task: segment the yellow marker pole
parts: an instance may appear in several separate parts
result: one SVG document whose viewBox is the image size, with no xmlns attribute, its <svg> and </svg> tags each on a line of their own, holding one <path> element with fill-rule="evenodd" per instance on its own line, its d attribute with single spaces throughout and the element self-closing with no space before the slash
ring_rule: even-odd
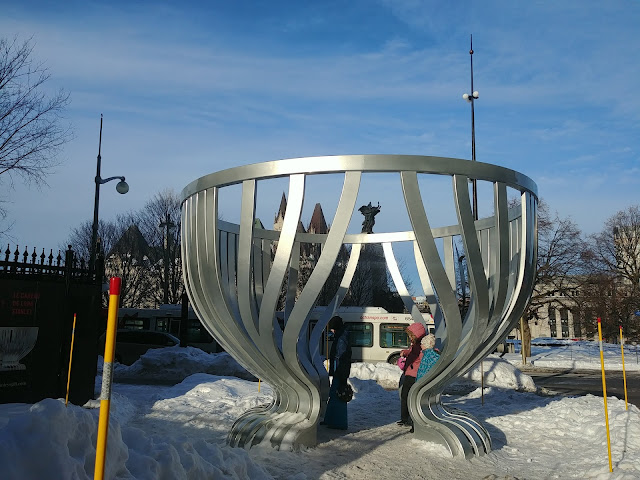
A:
<svg viewBox="0 0 640 480">
<path fill-rule="evenodd" d="M 259 378 L 258 387 L 258 392 L 260 392 L 261 385 L 261 381 Z"/>
<path fill-rule="evenodd" d="M 623 332 L 623 328 L 621 324 L 620 326 L 620 330 L 621 352 L 622 362 L 623 376 L 623 380 L 625 396 L 625 409 L 628 410 L 627 384 L 626 379 L 626 375 L 624 357 L 624 347 Z"/>
<path fill-rule="evenodd" d="M 610 439 L 609 424 L 608 415 L 607 400 L 606 385 L 604 363 L 602 337 L 601 318 L 597 318 L 598 328 L 601 365 L 603 390 L 604 404 L 606 426 L 607 442 L 608 451 L 609 467 L 611 473 L 612 471 L 612 463 L 611 454 Z"/>
<path fill-rule="evenodd" d="M 481 369 L 481 405 L 484 405 L 484 376 L 483 361 L 482 359 L 480 363 Z"/>
<path fill-rule="evenodd" d="M 520 333 L 521 348 L 522 364 L 526 366 L 526 359 L 524 347 L 524 320 L 521 316 L 520 322 L 520 326 L 521 334 Z"/>
<path fill-rule="evenodd" d="M 104 357 L 102 385 L 100 399 L 100 409 L 98 430 L 96 448 L 96 457 L 94 475 L 94 480 L 102 480 L 104 476 L 108 429 L 111 391 L 116 335 L 118 306 L 121 286 L 121 279 L 118 277 L 112 277 L 110 281 L 110 295 Z"/>
<path fill-rule="evenodd" d="M 330 367 L 329 350 L 329 344 L 328 346 L 329 338 L 329 331 L 327 327 L 325 330 L 325 337 L 326 357 L 325 363 L 327 371 L 329 371 Z"/>
<path fill-rule="evenodd" d="M 71 372 L 72 360 L 72 356 L 74 344 L 75 335 L 76 319 L 76 315 L 74 312 L 74 317 L 72 331 L 72 336 L 70 350 L 70 354 L 68 372 L 68 376 L 65 401 L 65 406 L 69 405 L 68 404 L 69 392 Z"/>
</svg>

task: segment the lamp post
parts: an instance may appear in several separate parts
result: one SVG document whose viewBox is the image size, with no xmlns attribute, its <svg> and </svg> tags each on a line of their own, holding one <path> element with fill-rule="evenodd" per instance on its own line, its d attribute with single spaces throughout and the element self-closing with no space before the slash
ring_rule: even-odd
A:
<svg viewBox="0 0 640 480">
<path fill-rule="evenodd" d="M 169 212 L 167 212 L 164 220 L 159 225 L 163 232 L 163 243 L 164 253 L 163 257 L 164 275 L 163 303 L 168 305 L 169 301 L 169 262 L 170 229 L 174 229 L 176 225 L 171 221 Z"/>
<path fill-rule="evenodd" d="M 90 270 L 95 272 L 95 262 L 97 254 L 98 222 L 99 202 L 100 186 L 108 182 L 116 179 L 120 180 L 116 186 L 116 191 L 121 194 L 125 194 L 128 192 L 129 188 L 124 176 L 116 176 L 103 179 L 101 176 L 101 141 L 102 133 L 103 117 L 101 113 L 99 141 L 99 151 L 97 157 L 97 164 L 95 180 L 95 192 L 94 211 L 92 229 L 92 236 L 90 254 L 90 261 L 89 266 Z"/>
<path fill-rule="evenodd" d="M 472 35 L 471 36 L 470 50 L 471 76 L 471 94 L 464 93 L 463 98 L 471 104 L 471 122 L 472 144 L 472 161 L 476 161 L 475 140 L 474 110 L 474 101 L 479 98 L 479 92 L 474 90 L 473 81 L 473 58 Z M 475 220 L 478 220 L 477 197 L 477 179 L 472 179 L 473 212 Z"/>
</svg>

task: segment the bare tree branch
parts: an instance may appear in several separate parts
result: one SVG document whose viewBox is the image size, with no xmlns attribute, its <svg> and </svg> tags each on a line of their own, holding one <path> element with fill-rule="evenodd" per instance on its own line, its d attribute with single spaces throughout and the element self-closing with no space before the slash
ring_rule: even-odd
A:
<svg viewBox="0 0 640 480">
<path fill-rule="evenodd" d="M 153 285 L 153 301 L 158 304 L 166 303 L 171 304 L 176 304 L 180 302 L 183 290 L 181 252 L 181 218 L 180 199 L 177 193 L 169 188 L 156 194 L 136 216 L 136 223 L 149 246 L 149 270 L 150 280 Z M 165 287 L 167 292 L 165 297 Z"/>
<path fill-rule="evenodd" d="M 44 85 L 51 76 L 43 63 L 36 63 L 32 57 L 34 46 L 31 38 L 20 44 L 16 38 L 10 40 L 0 37 L 0 175 L 0 179 L 10 186 L 14 185 L 16 177 L 20 177 L 24 182 L 39 185 L 46 184 L 45 178 L 58 163 L 58 156 L 63 145 L 73 137 L 70 127 L 62 124 L 62 114 L 69 102 L 69 94 L 61 90 L 52 96 L 48 96 L 44 90 Z M 6 213 L 0 204 L 0 219 Z"/>
<path fill-rule="evenodd" d="M 538 253 L 533 291 L 528 305 L 523 313 L 523 337 L 522 344 L 526 355 L 530 356 L 531 334 L 529 322 L 547 317 L 550 309 L 574 307 L 580 294 L 580 288 L 585 279 L 585 271 L 583 259 L 586 245 L 580 230 L 574 222 L 568 218 L 562 218 L 556 213 L 552 216 L 546 203 L 540 199 L 538 207 Z M 510 206 L 515 206 L 516 201 Z"/>
<path fill-rule="evenodd" d="M 609 337 L 615 337 L 621 325 L 627 338 L 640 339 L 640 319 L 634 313 L 640 310 L 640 207 L 636 205 L 620 211 L 607 220 L 601 232 L 590 236 L 589 247 L 584 259 L 591 272 L 591 282 L 584 303 L 599 315 L 602 320 L 603 334 Z"/>
</svg>

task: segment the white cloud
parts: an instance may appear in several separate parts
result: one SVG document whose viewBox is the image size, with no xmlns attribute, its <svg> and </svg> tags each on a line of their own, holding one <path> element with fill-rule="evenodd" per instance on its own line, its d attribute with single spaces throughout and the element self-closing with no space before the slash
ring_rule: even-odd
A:
<svg viewBox="0 0 640 480">
<path fill-rule="evenodd" d="M 13 197 L 17 215 L 27 219 L 34 201 L 57 201 L 60 190 L 75 191 L 78 198 L 91 199 L 99 113 L 105 113 L 104 172 L 123 174 L 132 180 L 126 207 L 135 208 L 162 186 L 181 188 L 196 177 L 231 166 L 279 158 L 344 153 L 407 153 L 470 158 L 469 107 L 460 96 L 469 90 L 469 33 L 474 33 L 474 87 L 481 92 L 475 108 L 477 159 L 523 171 L 538 182 L 543 198 L 551 192 L 562 207 L 576 212 L 592 201 L 587 196 L 607 196 L 601 203 L 626 202 L 619 190 L 635 180 L 640 137 L 640 95 L 635 94 L 639 75 L 637 32 L 640 6 L 627 5 L 621 13 L 619 2 L 559 5 L 461 2 L 454 4 L 415 1 L 380 1 L 375 21 L 362 27 L 378 34 L 372 42 L 346 30 L 331 30 L 330 16 L 318 6 L 305 15 L 268 18 L 269 31 L 221 29 L 199 17 L 200 9 L 218 9 L 187 4 L 181 8 L 86 4 L 72 15 L 29 12 L 16 5 L 0 19 L 0 28 L 6 35 L 35 33 L 37 57 L 46 60 L 52 71 L 51 87 L 62 86 L 73 94 L 69 115 L 78 137 L 64 152 L 69 161 L 52 180 L 52 189 L 44 197 L 20 191 Z M 123 206 L 110 199 L 103 202 L 105 217 Z M 221 8 L 214 21 L 223 24 L 228 13 Z M 304 45 L 288 45 L 293 31 Z M 390 28 L 393 22 L 404 22 L 405 28 Z M 335 38 L 349 47 L 336 47 Z M 77 216 L 74 204 L 67 214 Z M 310 28 L 318 36 L 304 36 Z"/>
</svg>

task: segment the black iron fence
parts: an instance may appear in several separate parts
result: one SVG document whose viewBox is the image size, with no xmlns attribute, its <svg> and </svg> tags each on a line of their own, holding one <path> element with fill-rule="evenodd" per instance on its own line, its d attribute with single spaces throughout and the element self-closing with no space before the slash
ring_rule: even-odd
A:
<svg viewBox="0 0 640 480">
<path fill-rule="evenodd" d="M 39 255 L 37 250 L 7 248 L 4 254 L 0 253 L 0 403 L 13 402 L 35 402 L 48 397 L 64 397 L 69 366 L 73 318 L 77 315 L 69 397 L 71 402 L 81 404 L 93 397 L 97 358 L 97 339 L 101 321 L 101 297 L 104 263 L 102 257 L 97 260 L 95 269 L 90 268 L 86 261 L 77 258 L 70 245 L 64 252 L 50 250 L 48 256 L 45 249 Z"/>
<path fill-rule="evenodd" d="M 8 244 L 3 256 L 0 256 L 0 275 L 4 276 L 13 275 L 43 275 L 53 277 L 72 277 L 75 281 L 92 282 L 97 281 L 96 272 L 101 276 L 104 262 L 103 256 L 99 255 L 97 259 L 95 272 L 90 267 L 87 261 L 83 258 L 78 258 L 70 244 L 64 253 L 59 250 L 56 255 L 51 248 L 47 256 L 44 247 L 39 255 L 34 246 L 31 254 L 26 246 L 23 252 L 17 245 L 13 252 Z"/>
</svg>

